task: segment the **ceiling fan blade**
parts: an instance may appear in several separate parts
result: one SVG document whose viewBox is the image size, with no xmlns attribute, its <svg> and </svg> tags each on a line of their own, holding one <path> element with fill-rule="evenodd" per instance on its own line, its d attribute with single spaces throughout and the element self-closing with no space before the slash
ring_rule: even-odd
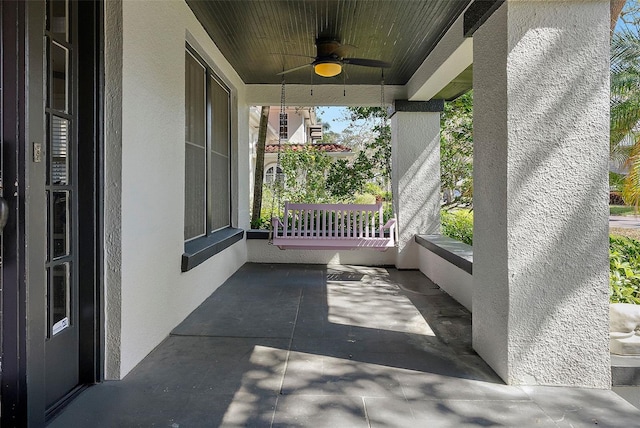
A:
<svg viewBox="0 0 640 428">
<path fill-rule="evenodd" d="M 277 73 L 277 75 L 282 75 L 290 73 L 313 65 L 311 63 L 296 67 Z"/>
<path fill-rule="evenodd" d="M 349 64 L 369 67 L 386 68 L 391 67 L 390 63 L 378 60 L 358 58 L 343 58 L 342 61 L 345 64 Z"/>
<path fill-rule="evenodd" d="M 350 50 L 358 48 L 356 46 L 347 44 L 342 44 L 335 49 L 329 54 L 334 54 L 339 57 L 341 58 L 347 55 Z"/>
</svg>

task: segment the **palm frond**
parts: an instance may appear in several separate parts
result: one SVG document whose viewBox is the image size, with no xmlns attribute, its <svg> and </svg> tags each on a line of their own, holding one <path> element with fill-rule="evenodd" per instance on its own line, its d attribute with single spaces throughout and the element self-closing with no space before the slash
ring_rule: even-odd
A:
<svg viewBox="0 0 640 428">
<path fill-rule="evenodd" d="M 610 123 L 611 127 L 610 138 L 610 147 L 612 155 L 620 152 L 619 147 L 625 138 L 637 128 L 640 122 L 640 35 L 637 29 L 628 28 L 614 34 L 611 41 L 611 80 Z"/>
<path fill-rule="evenodd" d="M 625 165 L 628 172 L 625 178 L 622 191 L 622 196 L 626 204 L 636 206 L 640 205 L 640 136 L 637 136 L 635 141 L 631 149 L 629 157 Z"/>
</svg>

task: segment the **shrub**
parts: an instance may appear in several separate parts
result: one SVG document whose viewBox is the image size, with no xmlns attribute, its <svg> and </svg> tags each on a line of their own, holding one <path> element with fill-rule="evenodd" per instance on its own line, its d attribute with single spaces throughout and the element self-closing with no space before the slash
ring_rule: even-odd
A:
<svg viewBox="0 0 640 428">
<path fill-rule="evenodd" d="M 627 303 L 640 304 L 640 242 L 626 237 L 611 235 L 609 239 L 610 243 L 609 253 L 610 265 L 610 303 Z"/>
<path fill-rule="evenodd" d="M 624 200 L 619 192 L 614 191 L 610 191 L 610 197 L 609 204 L 611 205 L 615 205 L 624 206 L 625 204 Z"/>
<path fill-rule="evenodd" d="M 610 235 L 609 242 L 609 248 L 610 270 L 609 274 L 610 284 L 610 303 L 623 303 L 640 304 L 640 241 L 619 235 Z M 441 218 L 442 234 L 462 242 L 472 245 L 473 235 L 473 213 L 468 210 L 459 209 L 449 211 L 445 210 L 441 211 Z"/>
<path fill-rule="evenodd" d="M 445 210 L 441 211 L 441 234 L 465 243 L 472 246 L 473 236 L 473 214 L 470 210 L 463 209 L 449 211 Z"/>
</svg>

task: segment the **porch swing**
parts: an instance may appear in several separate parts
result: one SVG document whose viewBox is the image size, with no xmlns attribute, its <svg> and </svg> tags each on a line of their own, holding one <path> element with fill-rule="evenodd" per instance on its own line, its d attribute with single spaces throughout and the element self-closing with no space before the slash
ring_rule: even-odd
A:
<svg viewBox="0 0 640 428">
<path fill-rule="evenodd" d="M 381 201 L 374 204 L 316 204 L 284 202 L 282 219 L 274 216 L 274 206 L 280 206 L 280 188 L 273 179 L 272 188 L 270 243 L 283 250 L 290 249 L 325 250 L 343 250 L 366 249 L 384 251 L 397 245 L 397 230 L 395 214 L 385 224 L 383 218 L 383 206 Z M 280 169 L 280 163 L 282 140 L 282 132 L 279 132 L 276 171 Z M 285 83 L 283 79 L 281 90 L 281 116 L 285 108 Z M 384 108 L 384 80 L 381 84 L 381 104 Z M 280 116 L 280 126 L 283 127 L 283 117 Z"/>
</svg>

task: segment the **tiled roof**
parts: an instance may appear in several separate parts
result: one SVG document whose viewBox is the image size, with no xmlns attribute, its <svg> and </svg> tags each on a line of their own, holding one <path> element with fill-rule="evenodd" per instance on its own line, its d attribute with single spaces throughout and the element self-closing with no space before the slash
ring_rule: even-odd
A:
<svg viewBox="0 0 640 428">
<path fill-rule="evenodd" d="M 346 146 L 338 144 L 312 144 L 311 146 L 315 148 L 320 151 L 327 152 L 351 152 L 350 148 Z M 303 144 L 296 144 L 282 143 L 282 150 L 288 148 L 294 151 L 302 150 L 307 145 Z M 265 153 L 276 153 L 278 150 L 278 144 L 267 144 L 265 147 Z"/>
</svg>

